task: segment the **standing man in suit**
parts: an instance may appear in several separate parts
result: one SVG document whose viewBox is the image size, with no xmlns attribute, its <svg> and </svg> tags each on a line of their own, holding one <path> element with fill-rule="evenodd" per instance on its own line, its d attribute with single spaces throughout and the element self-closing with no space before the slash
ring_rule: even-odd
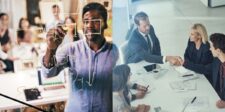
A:
<svg viewBox="0 0 225 112">
<path fill-rule="evenodd" d="M 225 35 L 223 34 L 217 33 L 210 35 L 210 49 L 214 57 L 215 57 L 219 58 L 213 62 L 213 73 L 212 80 L 213 86 L 217 93 L 221 99 L 222 100 L 220 100 L 216 102 L 216 106 L 219 108 L 225 108 Z"/>
<path fill-rule="evenodd" d="M 137 28 L 133 31 L 126 47 L 123 52 L 124 56 L 125 57 L 123 57 L 126 64 L 131 63 L 136 63 L 140 61 L 144 60 L 148 62 L 155 63 L 160 63 L 169 62 L 173 65 L 178 65 L 182 64 L 180 62 L 181 58 L 180 57 L 172 56 L 162 56 L 161 54 L 160 43 L 158 39 L 155 34 L 153 26 L 150 24 L 149 19 L 147 14 L 143 12 L 140 12 L 136 14 L 134 18 L 134 21 L 137 26 Z"/>
</svg>

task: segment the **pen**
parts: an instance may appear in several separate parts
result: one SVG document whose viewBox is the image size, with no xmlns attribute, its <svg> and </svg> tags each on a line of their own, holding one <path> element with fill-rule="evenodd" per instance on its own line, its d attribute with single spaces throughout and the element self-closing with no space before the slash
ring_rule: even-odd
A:
<svg viewBox="0 0 225 112">
<path fill-rule="evenodd" d="M 197 97 L 195 96 L 191 102 L 191 104 L 195 102 L 193 101 L 195 101 Z"/>
<path fill-rule="evenodd" d="M 185 110 L 189 104 L 189 101 L 184 107 L 182 111 L 183 112 L 185 112 Z M 195 101 L 197 97 L 196 96 L 192 99 L 191 104 L 195 102 L 193 101 Z"/>
<path fill-rule="evenodd" d="M 195 77 L 188 79 L 182 81 L 185 82 L 192 80 L 198 79 L 200 77 Z"/>
<path fill-rule="evenodd" d="M 183 77 L 194 76 L 192 75 L 194 74 L 188 74 L 186 75 L 181 76 Z"/>
<path fill-rule="evenodd" d="M 146 87 L 146 93 L 148 91 L 149 85 Z"/>
</svg>

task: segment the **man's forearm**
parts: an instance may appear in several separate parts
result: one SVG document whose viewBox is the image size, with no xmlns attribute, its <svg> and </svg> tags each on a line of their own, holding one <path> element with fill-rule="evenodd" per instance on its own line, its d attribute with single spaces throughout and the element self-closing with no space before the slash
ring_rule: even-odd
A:
<svg viewBox="0 0 225 112">
<path fill-rule="evenodd" d="M 55 66 L 56 62 L 56 59 L 54 58 L 56 51 L 56 49 L 48 49 L 48 47 L 46 53 L 43 58 L 43 63 L 46 68 L 50 68 L 54 66 Z"/>
</svg>

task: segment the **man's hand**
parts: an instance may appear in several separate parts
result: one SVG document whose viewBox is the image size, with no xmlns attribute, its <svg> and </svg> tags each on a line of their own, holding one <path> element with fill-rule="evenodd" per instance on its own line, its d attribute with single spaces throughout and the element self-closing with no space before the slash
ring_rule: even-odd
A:
<svg viewBox="0 0 225 112">
<path fill-rule="evenodd" d="M 140 104 L 142 105 L 138 105 L 135 111 L 136 112 L 149 112 L 150 108 L 150 106 L 148 105 Z"/>
<path fill-rule="evenodd" d="M 140 99 L 144 97 L 146 93 L 145 91 L 139 91 L 135 94 L 136 98 L 136 99 Z"/>
<path fill-rule="evenodd" d="M 182 58 L 178 56 L 166 56 L 166 62 L 168 62 L 172 65 L 179 66 L 183 65 L 184 62 Z"/>
<path fill-rule="evenodd" d="M 61 27 L 57 27 L 59 28 L 50 29 L 47 34 L 47 41 L 48 49 L 53 50 L 57 49 L 57 47 L 61 44 L 63 39 L 65 35 L 65 33 L 62 29 Z"/>
<path fill-rule="evenodd" d="M 46 68 L 50 68 L 54 66 L 55 66 L 56 63 L 54 58 L 52 58 L 55 54 L 56 51 L 58 47 L 62 42 L 63 39 L 65 35 L 65 32 L 61 29 L 63 28 L 59 27 L 55 29 L 50 29 L 47 34 L 47 50 L 45 55 L 44 56 L 44 61 L 43 63 Z"/>
<path fill-rule="evenodd" d="M 216 106 L 219 108 L 225 108 L 225 101 L 221 100 L 219 100 L 216 102 Z"/>
<path fill-rule="evenodd" d="M 147 87 L 141 85 L 137 85 L 137 90 L 140 91 L 145 91 L 146 92 L 147 91 Z"/>
</svg>

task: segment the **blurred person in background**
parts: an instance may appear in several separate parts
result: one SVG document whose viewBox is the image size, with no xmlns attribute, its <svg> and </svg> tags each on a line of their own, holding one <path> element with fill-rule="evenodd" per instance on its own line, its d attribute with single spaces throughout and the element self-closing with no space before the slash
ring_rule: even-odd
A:
<svg viewBox="0 0 225 112">
<path fill-rule="evenodd" d="M 4 70 L 6 72 L 10 71 L 14 71 L 13 61 L 17 59 L 18 58 L 13 57 L 8 55 L 9 50 L 10 51 L 16 40 L 17 39 L 13 38 L 12 31 L 8 28 L 9 26 L 9 18 L 8 14 L 4 13 L 0 13 L 0 42 L 1 46 L 0 47 L 1 47 L 0 52 L 0 60 L 3 61 L 6 67 Z"/>
<path fill-rule="evenodd" d="M 52 13 L 54 17 L 53 21 L 52 19 L 50 23 L 46 23 L 48 24 L 46 26 L 48 27 L 46 27 L 48 32 L 48 30 L 55 27 L 59 24 L 63 24 L 64 23 L 63 19 L 60 18 L 60 10 L 61 12 L 59 5 L 56 4 L 52 6 Z"/>
<path fill-rule="evenodd" d="M 19 30 L 28 30 L 30 28 L 30 24 L 27 18 L 21 18 L 19 21 Z"/>
<path fill-rule="evenodd" d="M 67 34 L 66 34 L 62 43 L 62 45 L 68 43 L 79 40 L 81 39 L 81 35 L 78 33 L 77 29 L 77 25 L 75 20 L 70 16 L 69 16 L 65 18 L 65 27 L 68 28 L 64 30 L 67 30 Z"/>
</svg>

